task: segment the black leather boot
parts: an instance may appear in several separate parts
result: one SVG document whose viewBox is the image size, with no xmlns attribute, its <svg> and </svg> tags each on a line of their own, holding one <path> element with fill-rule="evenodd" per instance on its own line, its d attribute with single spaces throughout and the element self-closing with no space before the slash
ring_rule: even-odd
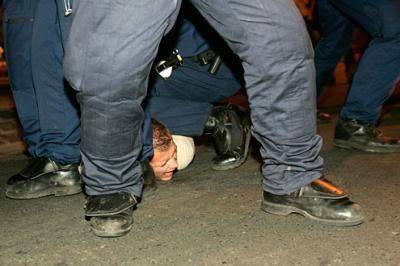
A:
<svg viewBox="0 0 400 266">
<path fill-rule="evenodd" d="M 263 194 L 262 210 L 269 213 L 286 216 L 292 213 L 297 213 L 302 215 L 305 217 L 317 222 L 329 225 L 340 226 L 352 226 L 360 224 L 363 222 L 364 218 L 361 212 L 361 207 L 349 200 L 348 195 L 343 191 L 325 179 L 321 178 L 314 181 L 310 184 L 301 188 L 295 192 L 287 195 L 277 195 L 264 191 Z"/>
<path fill-rule="evenodd" d="M 7 182 L 6 192 L 5 193 L 7 197 L 14 199 L 29 199 L 38 198 L 51 195 L 60 196 L 70 195 L 80 193 L 82 189 L 81 177 L 78 169 L 80 164 L 74 164 L 62 165 L 47 158 L 36 158 L 31 161 L 29 165 L 18 174 L 11 177 Z"/>
<path fill-rule="evenodd" d="M 333 142 L 335 146 L 343 148 L 352 148 L 368 152 L 379 153 L 385 153 L 400 152 L 400 140 L 386 137 L 380 131 L 376 129 L 375 125 L 371 124 L 362 124 L 355 120 L 339 119 L 335 131 L 335 136 Z"/>
<path fill-rule="evenodd" d="M 43 174 L 55 171 L 58 169 L 58 164 L 53 161 L 47 158 L 43 157 L 38 157 L 34 158 L 31 158 L 27 166 L 23 169 L 17 174 L 13 176 L 10 177 L 7 181 L 7 185 L 12 185 L 18 183 L 23 182 L 27 180 Z"/>
<path fill-rule="evenodd" d="M 131 229 L 133 225 L 133 211 L 137 203 L 136 197 L 126 192 L 118 192 L 116 193 L 101 195 L 88 196 L 85 208 L 85 214 L 89 219 L 91 229 L 96 236 L 103 237 L 118 237 L 127 234 Z"/>
<path fill-rule="evenodd" d="M 226 106 L 220 106 L 214 107 L 206 124 L 205 131 L 212 134 L 212 136 L 216 149 L 217 155 L 213 160 L 212 168 L 215 170 L 226 170 L 238 167 L 245 162 L 249 151 L 250 140 L 251 136 L 250 131 L 250 122 L 248 117 L 242 109 L 235 105 L 228 105 Z"/>
</svg>

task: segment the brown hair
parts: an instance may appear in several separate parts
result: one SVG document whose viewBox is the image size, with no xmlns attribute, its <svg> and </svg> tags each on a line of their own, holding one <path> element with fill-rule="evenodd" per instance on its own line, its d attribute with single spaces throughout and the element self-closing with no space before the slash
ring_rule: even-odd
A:
<svg viewBox="0 0 400 266">
<path fill-rule="evenodd" d="M 152 119 L 153 137 L 153 148 L 162 151 L 164 151 L 168 149 L 172 143 L 172 136 L 168 129 L 161 123 L 154 119 Z"/>
</svg>

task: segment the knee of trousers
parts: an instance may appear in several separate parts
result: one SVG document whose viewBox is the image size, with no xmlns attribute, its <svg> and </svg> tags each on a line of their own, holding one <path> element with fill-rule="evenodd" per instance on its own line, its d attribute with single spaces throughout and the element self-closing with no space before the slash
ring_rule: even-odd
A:
<svg viewBox="0 0 400 266">
<path fill-rule="evenodd" d="M 117 157 L 128 153 L 133 150 L 138 149 L 141 144 L 141 128 L 144 115 L 140 104 L 136 104 L 129 101 L 124 103 L 120 102 L 104 103 L 94 100 L 89 100 L 81 104 L 81 148 L 96 156 L 102 156 L 106 155 L 112 157 Z"/>
</svg>

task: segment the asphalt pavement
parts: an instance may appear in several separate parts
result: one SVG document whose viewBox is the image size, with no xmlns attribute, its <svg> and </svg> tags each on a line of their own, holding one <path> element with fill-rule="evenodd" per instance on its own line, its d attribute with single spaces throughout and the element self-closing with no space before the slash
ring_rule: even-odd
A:
<svg viewBox="0 0 400 266">
<path fill-rule="evenodd" d="M 325 176 L 350 192 L 352 199 L 362 206 L 366 219 L 362 225 L 348 228 L 326 226 L 314 223 L 299 215 L 291 215 L 284 217 L 267 214 L 260 210 L 261 196 L 261 185 L 260 164 L 257 160 L 256 152 L 238 169 L 220 172 L 211 170 L 210 161 L 214 155 L 214 149 L 205 145 L 197 147 L 198 152 L 194 161 L 188 168 L 177 174 L 171 183 L 158 183 L 158 189 L 140 204 L 134 214 L 134 227 L 128 235 L 119 238 L 105 239 L 94 236 L 84 218 L 83 207 L 85 199 L 83 194 L 64 197 L 49 197 L 32 200 L 11 200 L 4 197 L 5 182 L 9 176 L 18 172 L 27 162 L 27 157 L 19 152 L 10 152 L 0 157 L 0 265 L 400 265 L 400 187 L 399 154 L 371 154 L 358 151 L 333 148 L 332 141 L 335 121 L 318 126 L 318 132 L 323 136 L 324 142 L 322 153 L 325 159 Z M 398 105 L 387 110 L 380 127 L 383 132 L 394 137 L 400 137 L 400 113 Z M 337 119 L 337 106 L 327 104 L 326 110 L 334 112 L 334 118 Z"/>
</svg>

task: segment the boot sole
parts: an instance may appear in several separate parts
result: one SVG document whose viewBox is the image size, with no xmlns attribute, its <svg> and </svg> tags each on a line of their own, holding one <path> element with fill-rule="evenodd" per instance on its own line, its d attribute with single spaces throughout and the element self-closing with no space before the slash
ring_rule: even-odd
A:
<svg viewBox="0 0 400 266">
<path fill-rule="evenodd" d="M 91 227 L 92 232 L 97 236 L 100 237 L 107 238 L 120 237 L 127 234 L 131 229 L 132 229 L 133 225 L 130 225 L 127 229 L 121 230 L 117 230 L 110 232 L 111 231 L 104 232 L 106 231 L 96 230 L 95 228 Z"/>
<path fill-rule="evenodd" d="M 295 213 L 299 214 L 303 216 L 319 223 L 322 224 L 334 226 L 346 227 L 351 226 L 355 226 L 360 224 L 364 221 L 363 219 L 348 221 L 343 221 L 323 219 L 316 217 L 311 215 L 307 212 L 298 208 L 292 206 L 288 206 L 267 202 L 263 201 L 261 205 L 261 209 L 265 212 L 277 215 L 286 216 L 291 215 L 289 214 Z"/>
<path fill-rule="evenodd" d="M 213 165 L 212 168 L 214 170 L 221 171 L 234 169 L 242 165 L 247 159 L 249 152 L 250 147 L 251 134 L 250 130 L 247 130 L 245 137 L 245 149 L 244 156 L 238 161 L 234 163 L 233 164 L 220 166 L 221 165 Z"/>
<path fill-rule="evenodd" d="M 374 153 L 395 153 L 400 152 L 400 148 L 395 149 L 395 148 L 389 149 L 391 148 L 383 148 L 366 146 L 358 143 L 344 140 L 336 139 L 333 140 L 333 145 L 340 148 L 347 149 L 355 149 L 367 152 Z"/>
<path fill-rule="evenodd" d="M 79 184 L 79 186 L 58 187 L 55 187 L 29 194 L 20 194 L 9 191 L 5 191 L 6 197 L 13 199 L 32 199 L 44 197 L 49 196 L 65 196 L 77 194 L 82 192 L 82 188 Z"/>
</svg>

